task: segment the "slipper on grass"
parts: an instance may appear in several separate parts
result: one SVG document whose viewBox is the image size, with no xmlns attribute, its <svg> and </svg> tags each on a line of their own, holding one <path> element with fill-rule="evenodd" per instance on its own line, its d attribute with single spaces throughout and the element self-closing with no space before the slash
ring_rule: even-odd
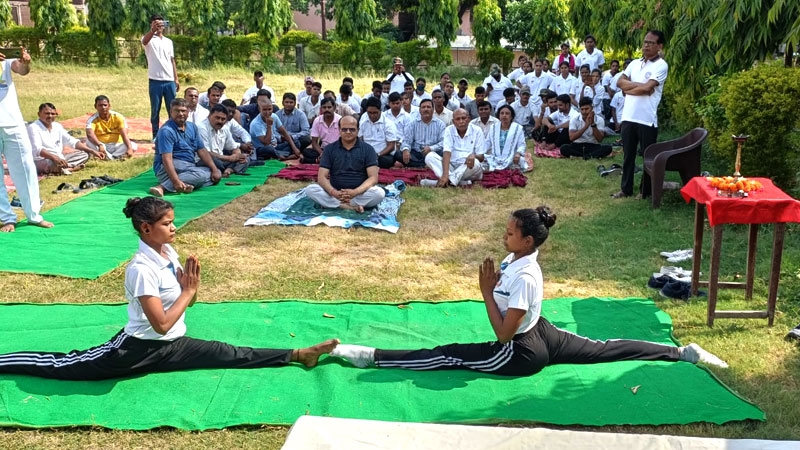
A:
<svg viewBox="0 0 800 450">
<path fill-rule="evenodd" d="M 237 186 L 242 185 L 240 184 L 242 183 L 233 181 L 229 181 L 224 183 L 226 184 L 224 185 L 229 186 Z"/>
</svg>

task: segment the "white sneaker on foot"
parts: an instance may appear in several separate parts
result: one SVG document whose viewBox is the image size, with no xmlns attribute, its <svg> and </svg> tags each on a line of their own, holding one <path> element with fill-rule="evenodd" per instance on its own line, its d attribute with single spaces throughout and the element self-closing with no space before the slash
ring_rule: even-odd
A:
<svg viewBox="0 0 800 450">
<path fill-rule="evenodd" d="M 720 358 L 705 350 L 697 344 L 693 343 L 681 348 L 680 360 L 690 362 L 695 364 L 700 363 L 716 366 L 722 368 L 728 368 L 728 364 L 722 360 Z"/>
<path fill-rule="evenodd" d="M 339 344 L 328 354 L 331 356 L 342 358 L 348 361 L 355 366 L 361 368 L 365 368 L 374 365 L 374 360 L 375 348 L 357 345 Z"/>
</svg>

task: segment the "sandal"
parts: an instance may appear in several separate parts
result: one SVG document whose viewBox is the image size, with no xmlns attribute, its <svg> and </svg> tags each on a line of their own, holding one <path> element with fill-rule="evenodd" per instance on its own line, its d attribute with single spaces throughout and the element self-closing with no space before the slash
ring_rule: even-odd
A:
<svg viewBox="0 0 800 450">
<path fill-rule="evenodd" d="M 52 192 L 53 194 L 57 194 L 61 192 L 72 191 L 75 187 L 69 183 L 63 182 L 58 185 L 58 187 L 53 191 Z"/>
</svg>

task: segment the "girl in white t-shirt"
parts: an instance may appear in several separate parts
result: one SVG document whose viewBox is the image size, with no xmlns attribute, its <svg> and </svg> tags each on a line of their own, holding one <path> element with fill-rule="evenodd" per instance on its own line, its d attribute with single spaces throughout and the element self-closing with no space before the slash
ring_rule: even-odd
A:
<svg viewBox="0 0 800 450">
<path fill-rule="evenodd" d="M 46 352 L 22 352 L 0 355 L 0 373 L 21 374 L 65 380 L 96 380 L 123 377 L 148 373 L 196 369 L 231 368 L 256 368 L 285 365 L 295 361 L 311 368 L 316 365 L 320 356 L 329 352 L 338 344 L 338 340 L 332 339 L 304 349 L 277 349 L 237 347 L 222 342 L 202 340 L 186 337 L 185 310 L 194 304 L 200 282 L 200 263 L 194 255 L 187 257 L 185 267 L 180 264 L 177 253 L 170 245 L 175 236 L 173 205 L 159 197 L 130 198 L 123 211 L 131 220 L 140 237 L 139 250 L 126 268 L 125 283 L 129 320 L 125 327 L 107 342 L 91 349 L 66 353 Z"/>
<path fill-rule="evenodd" d="M 511 253 L 500 263 L 500 271 L 495 271 L 494 261 L 490 258 L 485 259 L 479 270 L 479 282 L 490 324 L 497 338 L 491 342 L 467 344 L 456 343 L 428 349 L 406 350 L 385 350 L 355 345 L 340 344 L 329 354 L 349 360 L 356 367 L 401 368 L 415 370 L 429 370 L 461 368 L 510 376 L 523 376 L 535 374 L 550 364 L 586 364 L 627 360 L 652 360 L 700 362 L 725 367 L 726 363 L 695 344 L 679 347 L 634 340 L 619 340 L 597 341 L 588 339 L 557 328 L 540 315 L 543 296 L 543 279 L 541 269 L 537 261 L 538 247 L 545 242 L 557 216 L 546 207 L 541 206 L 535 209 L 524 209 L 513 212 L 507 223 L 503 239 L 506 250 Z"/>
</svg>

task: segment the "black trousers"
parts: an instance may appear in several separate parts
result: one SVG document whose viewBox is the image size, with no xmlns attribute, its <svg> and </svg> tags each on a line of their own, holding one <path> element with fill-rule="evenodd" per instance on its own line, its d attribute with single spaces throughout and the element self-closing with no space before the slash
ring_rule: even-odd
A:
<svg viewBox="0 0 800 450">
<path fill-rule="evenodd" d="M 560 153 L 565 157 L 581 157 L 586 160 L 593 158 L 602 158 L 608 156 L 612 151 L 612 147 L 609 145 L 593 143 L 571 143 L 560 146 Z"/>
<path fill-rule="evenodd" d="M 310 146 L 301 150 L 302 156 L 301 163 L 306 164 L 318 164 L 318 158 L 320 157 L 321 153 L 315 150 Z"/>
<path fill-rule="evenodd" d="M 416 168 L 426 168 L 425 158 L 420 151 L 412 150 L 410 152 L 410 158 L 407 164 L 403 162 L 403 152 L 398 150 L 394 156 L 394 161 L 401 162 L 405 167 Z M 441 156 L 442 156 L 442 150 L 435 152 Z"/>
<path fill-rule="evenodd" d="M 379 155 L 378 158 L 378 164 L 379 168 L 391 168 L 394 166 L 395 160 L 395 156 L 390 153 L 391 154 L 383 155 Z"/>
<path fill-rule="evenodd" d="M 121 331 L 105 344 L 85 350 L 74 350 L 68 353 L 44 352 L 19 352 L 0 355 L 0 374 L 19 374 L 63 380 L 99 380 L 132 376 L 149 373 L 201 369 L 228 368 L 258 368 L 285 365 L 291 361 L 292 349 L 267 349 L 233 346 L 222 342 L 201 340 L 187 337 L 181 337 L 173 341 L 140 340 Z"/>
<path fill-rule="evenodd" d="M 629 360 L 651 360 L 678 361 L 680 355 L 677 347 L 636 340 L 613 340 L 601 341 L 593 340 L 556 328 L 541 316 L 535 327 L 525 333 L 518 334 L 508 343 L 491 342 L 472 344 L 451 344 L 423 350 L 375 350 L 375 363 L 377 367 L 391 367 L 415 370 L 467 369 L 509 376 L 525 376 L 537 373 L 546 366 L 557 364 L 589 364 Z"/>
<path fill-rule="evenodd" d="M 546 143 L 553 144 L 557 147 L 561 147 L 563 145 L 570 143 L 569 134 L 566 130 L 561 131 L 557 131 L 553 133 L 547 133 L 544 139 Z"/>
<path fill-rule="evenodd" d="M 623 148 L 623 170 L 621 180 L 621 191 L 627 195 L 633 195 L 634 172 L 637 155 L 642 155 L 646 148 L 657 141 L 658 131 L 657 127 L 645 125 L 633 122 L 626 121 L 621 123 L 621 136 Z M 649 197 L 651 190 L 651 183 L 649 175 L 644 172 L 639 190 L 643 197 Z"/>
</svg>

